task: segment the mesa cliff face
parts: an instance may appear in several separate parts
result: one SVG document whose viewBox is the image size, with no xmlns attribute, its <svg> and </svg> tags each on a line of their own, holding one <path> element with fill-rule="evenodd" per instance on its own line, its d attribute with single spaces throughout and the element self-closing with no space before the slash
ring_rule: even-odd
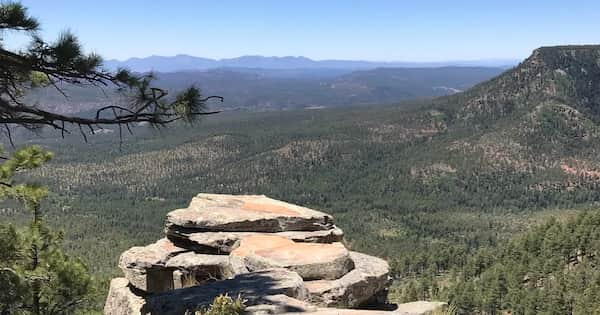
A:
<svg viewBox="0 0 600 315">
<path fill-rule="evenodd" d="M 113 279 L 105 307 L 105 315 L 146 314 L 183 314 L 187 311 L 207 306 L 220 294 L 239 295 L 247 301 L 248 313 L 259 314 L 289 313 L 292 309 L 310 313 L 330 311 L 327 307 L 354 308 L 366 305 L 387 305 L 387 288 L 390 282 L 388 264 L 382 259 L 350 251 L 342 244 L 343 232 L 335 226 L 331 215 L 261 196 L 243 196 L 200 194 L 192 200 L 188 208 L 171 211 L 166 217 L 166 238 L 144 247 L 133 247 L 122 254 L 118 264 L 126 277 Z M 425 309 L 439 306 L 435 303 L 425 305 Z M 386 313 L 378 311 L 372 314 Z"/>
</svg>

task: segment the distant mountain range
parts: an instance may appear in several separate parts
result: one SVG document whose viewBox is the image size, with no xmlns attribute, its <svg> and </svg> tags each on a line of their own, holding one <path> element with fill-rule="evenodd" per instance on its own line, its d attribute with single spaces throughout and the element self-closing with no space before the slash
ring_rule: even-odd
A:
<svg viewBox="0 0 600 315">
<path fill-rule="evenodd" d="M 385 67 L 390 68 L 403 67 L 401 68 L 463 66 L 501 67 L 508 68 L 517 64 L 520 60 L 512 59 L 491 59 L 456 61 L 430 62 L 384 62 L 353 60 L 314 60 L 300 56 L 273 57 L 257 56 L 243 56 L 235 58 L 223 59 L 218 60 L 187 55 L 178 55 L 174 56 L 153 56 L 142 58 L 131 58 L 123 61 L 115 60 L 105 60 L 105 67 L 110 70 L 124 67 L 137 72 L 146 72 L 150 71 L 163 72 L 172 72 L 194 70 L 205 70 L 219 68 L 238 68 L 283 69 L 334 69 L 351 71 L 358 70 L 365 70 Z"/>
</svg>

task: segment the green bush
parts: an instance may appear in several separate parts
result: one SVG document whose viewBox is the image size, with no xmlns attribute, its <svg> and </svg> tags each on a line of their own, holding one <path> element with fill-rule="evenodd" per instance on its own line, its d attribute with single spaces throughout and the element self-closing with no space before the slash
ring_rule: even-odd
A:
<svg viewBox="0 0 600 315">
<path fill-rule="evenodd" d="M 243 314 L 245 307 L 245 301 L 239 295 L 235 300 L 226 294 L 224 295 L 220 295 L 214 299 L 213 303 L 207 308 L 202 308 L 199 310 L 192 312 L 187 312 L 187 315 L 239 315 Z"/>
</svg>

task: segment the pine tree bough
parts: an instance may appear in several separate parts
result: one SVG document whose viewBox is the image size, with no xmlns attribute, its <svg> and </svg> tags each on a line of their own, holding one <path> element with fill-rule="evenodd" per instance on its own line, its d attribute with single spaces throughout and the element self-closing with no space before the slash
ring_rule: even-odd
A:
<svg viewBox="0 0 600 315">
<path fill-rule="evenodd" d="M 0 36 L 0 123 L 4 125 L 7 136 L 12 141 L 10 126 L 21 126 L 32 130 L 46 126 L 59 130 L 63 135 L 70 132 L 67 126 L 72 125 L 78 127 L 85 140 L 84 126 L 94 133 L 93 126 L 108 125 L 118 125 L 121 136 L 123 126 L 130 130 L 131 123 L 148 123 L 154 126 L 162 126 L 180 120 L 192 122 L 199 116 L 215 114 L 219 111 L 207 111 L 207 102 L 211 100 L 224 101 L 220 96 L 203 96 L 197 87 L 192 86 L 170 98 L 168 91 L 152 86 L 154 76 L 150 74 L 136 75 L 124 69 L 120 69 L 113 73 L 102 69 L 102 58 L 94 53 L 86 54 L 75 36 L 67 32 L 63 34 L 53 43 L 46 42 L 37 33 L 40 24 L 32 17 L 28 16 L 26 9 L 20 5 L 12 3 L 0 4 L 0 35 L 9 31 L 29 34 L 32 40 L 25 51 L 11 51 L 4 48 L 5 36 Z M 66 84 L 77 86 L 95 86 L 99 88 L 114 88 L 129 100 L 123 106 L 111 105 L 98 109 L 94 117 L 84 117 L 63 114 L 43 109 L 24 100 L 25 91 L 46 86 L 53 87 L 67 97 L 62 87 Z"/>
</svg>

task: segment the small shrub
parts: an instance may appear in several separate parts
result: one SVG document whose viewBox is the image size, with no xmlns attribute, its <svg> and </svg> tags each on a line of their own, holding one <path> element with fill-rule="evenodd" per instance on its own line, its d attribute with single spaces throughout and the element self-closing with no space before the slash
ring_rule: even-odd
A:
<svg viewBox="0 0 600 315">
<path fill-rule="evenodd" d="M 243 314 L 245 307 L 245 301 L 239 295 L 235 300 L 226 294 L 224 295 L 220 295 L 214 299 L 213 303 L 207 308 L 203 308 L 199 310 L 192 312 L 186 312 L 186 315 L 239 315 Z"/>
<path fill-rule="evenodd" d="M 455 306 L 453 305 L 449 305 L 445 306 L 438 308 L 432 312 L 432 315 L 455 315 L 457 314 L 457 310 Z"/>
</svg>

